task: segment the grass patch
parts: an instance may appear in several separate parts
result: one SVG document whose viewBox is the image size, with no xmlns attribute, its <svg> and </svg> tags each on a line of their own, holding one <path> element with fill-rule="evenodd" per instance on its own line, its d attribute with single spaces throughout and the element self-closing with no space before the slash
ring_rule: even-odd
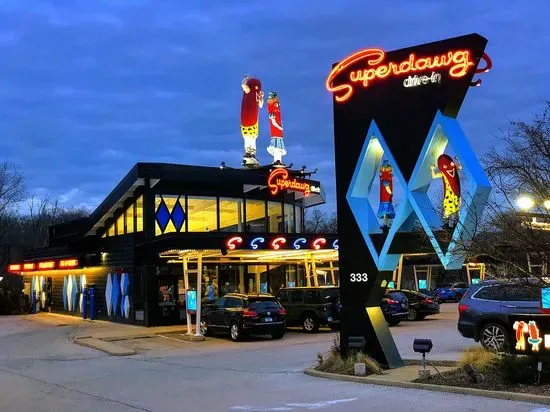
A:
<svg viewBox="0 0 550 412">
<path fill-rule="evenodd" d="M 358 353 L 347 357 L 341 357 L 340 348 L 339 336 L 335 337 L 327 354 L 322 354 L 320 352 L 317 356 L 317 364 L 315 369 L 319 371 L 330 373 L 346 375 L 354 375 L 354 367 L 355 363 L 363 363 L 366 365 L 367 375 L 377 374 L 382 375 L 382 369 L 376 361 L 367 355 L 362 353 Z"/>
<path fill-rule="evenodd" d="M 481 347 L 476 347 L 474 348 L 466 349 L 460 359 L 458 365 L 459 367 L 463 367 L 466 365 L 470 365 L 477 371 L 482 373 L 494 367 L 499 360 L 499 355 L 494 352 L 489 351 Z"/>
</svg>

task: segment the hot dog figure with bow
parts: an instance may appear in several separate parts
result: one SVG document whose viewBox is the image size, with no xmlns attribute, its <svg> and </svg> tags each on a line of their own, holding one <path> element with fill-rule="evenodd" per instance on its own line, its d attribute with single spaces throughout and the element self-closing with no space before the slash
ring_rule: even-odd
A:
<svg viewBox="0 0 550 412">
<path fill-rule="evenodd" d="M 439 172 L 436 172 L 436 168 L 433 164 L 431 167 L 433 179 L 442 178 L 444 194 L 443 205 L 443 214 L 445 221 L 445 226 L 450 227 L 456 224 L 451 225 L 451 220 L 457 219 L 458 214 L 461 202 L 461 190 L 460 179 L 458 171 L 462 169 L 456 158 L 454 159 L 450 156 L 446 154 L 439 155 L 437 162 Z"/>
<path fill-rule="evenodd" d="M 284 167 L 282 160 L 282 156 L 286 155 L 286 149 L 283 140 L 283 130 L 281 118 L 280 102 L 276 92 L 272 91 L 268 93 L 268 114 L 269 118 L 271 139 L 270 144 L 267 149 L 268 153 L 273 156 L 273 165 L 277 167 Z"/>
<path fill-rule="evenodd" d="M 393 201 L 393 170 L 388 160 L 384 160 L 380 168 L 379 178 L 380 180 L 380 202 L 377 217 L 382 220 L 382 224 L 381 228 L 385 229 L 389 228 L 391 221 L 395 216 L 395 212 L 392 201 Z"/>
<path fill-rule="evenodd" d="M 264 94 L 262 90 L 262 85 L 260 80 L 256 78 L 250 78 L 247 74 L 241 84 L 243 91 L 241 110 L 241 131 L 245 147 L 245 154 L 243 160 L 243 165 L 250 167 L 258 167 L 259 164 L 256 158 L 256 140 L 259 134 L 259 112 L 264 103 Z"/>
</svg>

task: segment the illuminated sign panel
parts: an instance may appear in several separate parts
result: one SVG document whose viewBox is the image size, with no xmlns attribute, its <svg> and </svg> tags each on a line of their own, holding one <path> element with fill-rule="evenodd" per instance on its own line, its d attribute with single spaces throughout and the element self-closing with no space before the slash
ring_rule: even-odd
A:
<svg viewBox="0 0 550 412">
<path fill-rule="evenodd" d="M 36 264 L 34 263 L 24 263 L 23 266 L 23 270 L 26 271 L 31 271 L 35 270 L 36 266 Z"/>
<path fill-rule="evenodd" d="M 289 177 L 289 174 L 287 170 L 283 168 L 277 168 L 270 173 L 267 179 L 267 184 L 272 195 L 275 195 L 284 190 L 289 190 L 303 193 L 306 197 L 310 195 L 310 193 L 320 193 L 320 188 L 311 184 L 312 183 L 303 179 Z"/>
<path fill-rule="evenodd" d="M 78 263 L 78 259 L 68 259 L 64 260 L 60 260 L 59 263 L 59 269 L 63 269 L 74 268 L 78 267 L 79 261 Z"/>
<path fill-rule="evenodd" d="M 550 318 L 548 315 L 535 314 L 531 315 L 510 315 L 510 323 L 513 329 L 509 332 L 510 340 L 510 349 L 512 353 L 525 354 L 535 354 L 543 352 L 550 352 Z"/>
<path fill-rule="evenodd" d="M 10 264 L 8 267 L 8 271 L 11 272 L 17 272 L 21 271 L 22 267 L 22 265 L 20 264 Z"/>
<path fill-rule="evenodd" d="M 55 261 L 46 261 L 42 262 L 39 262 L 38 265 L 38 269 L 40 270 L 44 270 L 55 269 Z"/>
<path fill-rule="evenodd" d="M 252 236 L 248 237 L 234 236 L 227 238 L 224 243 L 225 248 L 229 251 L 242 250 L 299 250 L 303 249 L 308 250 L 338 250 L 338 240 L 336 236 L 332 237 L 307 237 L 296 235 L 283 236 L 273 234 L 272 238 L 261 236 Z"/>
</svg>

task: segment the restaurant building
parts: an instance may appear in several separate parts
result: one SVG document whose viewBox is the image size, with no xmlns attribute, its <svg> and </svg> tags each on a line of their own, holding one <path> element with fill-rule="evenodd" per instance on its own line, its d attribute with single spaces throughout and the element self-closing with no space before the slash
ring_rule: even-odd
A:
<svg viewBox="0 0 550 412">
<path fill-rule="evenodd" d="M 49 245 L 45 248 L 32 250 L 25 254 L 23 261 L 11 264 L 9 271 L 22 274 L 29 297 L 36 293 L 37 309 L 80 315 L 84 309 L 83 298 L 86 287 L 94 286 L 95 317 L 147 326 L 186 323 L 185 290 L 197 289 L 203 302 L 214 299 L 230 291 L 276 293 L 280 287 L 338 284 L 338 241 L 334 235 L 304 235 L 304 213 L 306 209 L 324 203 L 325 197 L 319 181 L 311 180 L 311 173 L 274 166 L 237 169 L 226 167 L 209 167 L 154 163 L 137 163 L 89 217 L 53 226 L 49 230 Z"/>
</svg>

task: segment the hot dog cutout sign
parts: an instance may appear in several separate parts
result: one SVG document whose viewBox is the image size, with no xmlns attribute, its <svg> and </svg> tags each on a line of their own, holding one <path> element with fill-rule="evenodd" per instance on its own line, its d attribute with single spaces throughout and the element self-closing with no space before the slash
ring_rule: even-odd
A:
<svg viewBox="0 0 550 412">
<path fill-rule="evenodd" d="M 268 153 L 273 156 L 273 165 L 277 167 L 284 167 L 281 157 L 287 154 L 283 139 L 283 128 L 281 118 L 280 102 L 277 93 L 273 91 L 268 93 L 268 115 L 270 127 L 270 135 L 271 137 L 270 144 L 267 149 Z"/>
<path fill-rule="evenodd" d="M 259 165 L 256 155 L 256 141 L 259 135 L 259 113 L 264 103 L 264 94 L 262 89 L 262 85 L 260 80 L 256 78 L 250 78 L 247 74 L 241 84 L 243 92 L 241 108 L 241 133 L 244 140 L 245 152 L 243 159 L 243 165 L 247 167 L 258 167 Z"/>
<path fill-rule="evenodd" d="M 436 172 L 436 168 L 433 164 L 431 167 L 433 179 L 442 178 L 444 195 L 442 208 L 445 221 L 445 226 L 450 227 L 454 226 L 457 224 L 450 221 L 457 220 L 461 202 L 461 192 L 460 177 L 458 171 L 462 169 L 456 158 L 454 159 L 450 156 L 446 154 L 439 155 L 437 162 L 439 172 Z"/>
</svg>

